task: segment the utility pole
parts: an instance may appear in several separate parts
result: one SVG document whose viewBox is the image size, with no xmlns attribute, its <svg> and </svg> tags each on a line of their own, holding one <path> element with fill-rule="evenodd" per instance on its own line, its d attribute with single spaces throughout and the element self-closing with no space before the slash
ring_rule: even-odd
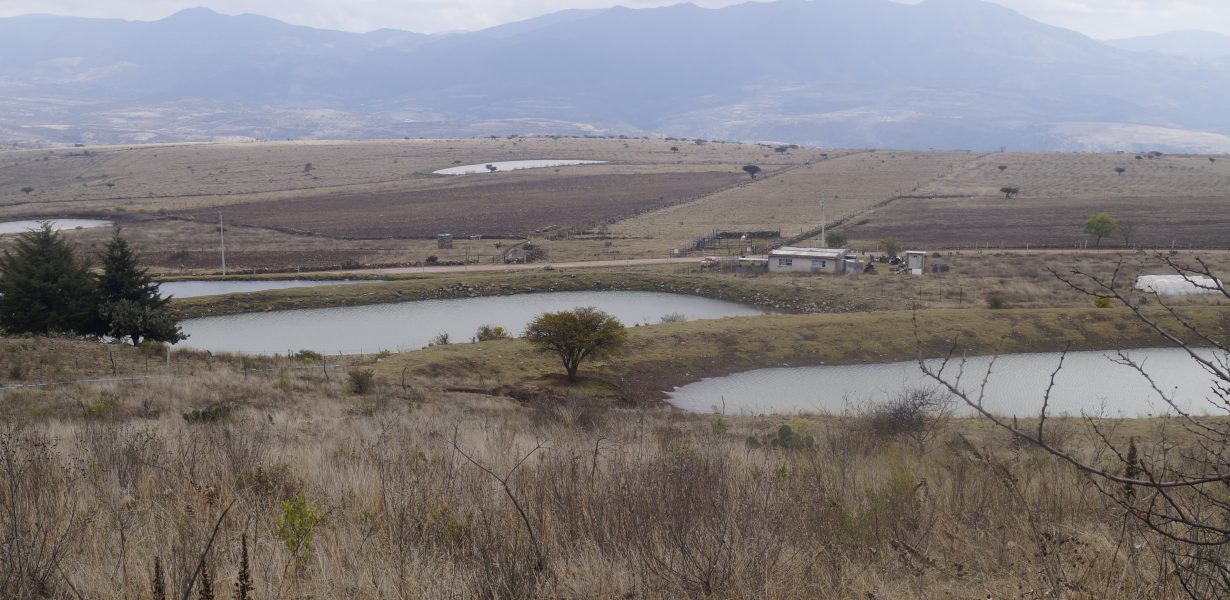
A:
<svg viewBox="0 0 1230 600">
<path fill-rule="evenodd" d="M 825 238 L 826 224 L 824 217 L 824 197 L 822 192 L 820 195 L 820 211 L 821 225 L 820 242 L 822 246 L 827 247 L 827 242 Z"/>
<path fill-rule="evenodd" d="M 221 210 L 219 213 L 219 227 L 221 251 L 221 257 L 222 275 L 226 276 L 227 272 L 226 265 L 225 242 L 223 219 Z"/>
</svg>

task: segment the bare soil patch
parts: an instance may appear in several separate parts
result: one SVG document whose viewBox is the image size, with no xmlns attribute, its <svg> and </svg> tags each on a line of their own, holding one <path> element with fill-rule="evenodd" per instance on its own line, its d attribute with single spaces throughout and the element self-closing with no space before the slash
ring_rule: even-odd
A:
<svg viewBox="0 0 1230 600">
<path fill-rule="evenodd" d="M 660 173 L 633 175 L 560 176 L 546 179 L 488 183 L 463 187 L 403 192 L 376 193 L 262 202 L 227 207 L 227 220 L 238 224 L 356 239 L 371 238 L 430 237 L 444 231 L 460 236 L 519 236 L 551 229 L 593 224 L 694 199 L 738 182 L 743 177 L 728 171 L 707 171 L 688 173 Z M 201 220 L 217 218 L 215 211 L 194 211 L 187 216 Z"/>
<path fill-rule="evenodd" d="M 892 235 L 907 245 L 931 248 L 958 248 L 981 244 L 1008 247 L 1044 246 L 1071 247 L 1084 244 L 1093 247 L 1096 239 L 1082 232 L 1084 222 L 1092 213 L 1107 212 L 1120 223 L 1136 223 L 1136 230 L 1126 243 L 1120 231 L 1101 242 L 1106 247 L 1138 246 L 1191 248 L 1224 248 L 1230 246 L 1229 197 L 1172 198 L 1142 197 L 1112 197 L 1077 199 L 1062 197 L 1020 197 L 1009 200 L 986 196 L 974 198 L 914 198 L 898 200 L 847 230 L 850 239 L 875 241 Z"/>
</svg>

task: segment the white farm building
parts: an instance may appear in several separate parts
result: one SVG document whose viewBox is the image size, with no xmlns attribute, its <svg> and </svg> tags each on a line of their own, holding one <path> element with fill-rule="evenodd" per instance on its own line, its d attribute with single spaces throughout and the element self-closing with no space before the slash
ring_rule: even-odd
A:
<svg viewBox="0 0 1230 600">
<path fill-rule="evenodd" d="M 841 274 L 846 272 L 846 250 L 842 249 L 797 247 L 784 246 L 771 251 L 768 258 L 768 271 L 773 272 L 792 272 Z"/>
</svg>

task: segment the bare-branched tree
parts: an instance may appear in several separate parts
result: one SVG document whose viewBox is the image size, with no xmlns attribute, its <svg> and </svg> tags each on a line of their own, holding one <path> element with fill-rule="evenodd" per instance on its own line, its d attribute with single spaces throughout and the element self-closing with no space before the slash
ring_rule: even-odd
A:
<svg viewBox="0 0 1230 600">
<path fill-rule="evenodd" d="M 924 361 L 919 338 L 919 365 L 923 372 L 978 415 L 1087 475 L 1091 484 L 1154 535 L 1153 540 L 1170 565 L 1166 576 L 1193 598 L 1230 598 L 1230 418 L 1230 328 L 1223 312 L 1204 318 L 1159 294 L 1134 289 L 1135 277 L 1131 277 L 1122 258 L 1109 278 L 1080 270 L 1050 273 L 1074 290 L 1095 298 L 1108 298 L 1129 310 L 1142 325 L 1156 334 L 1161 342 L 1179 349 L 1210 376 L 1209 392 L 1202 402 L 1193 402 L 1162 386 L 1144 362 L 1120 350 L 1112 360 L 1136 371 L 1142 385 L 1164 404 L 1167 414 L 1159 423 L 1159 433 L 1145 440 L 1112 435 L 1115 422 L 1084 414 L 1081 421 L 1092 435 L 1092 447 L 1072 448 L 1055 432 L 1050 409 L 1056 379 L 1069 352 L 1061 353 L 1041 400 L 1041 408 L 1026 421 L 1000 414 L 988 407 L 987 386 L 995 370 L 994 356 L 987 370 L 970 384 L 964 356 L 958 356 L 958 342 L 954 342 L 945 358 L 937 361 Z M 1164 253 L 1155 258 L 1186 283 L 1187 291 L 1230 298 L 1230 291 L 1201 257 L 1188 264 Z"/>
</svg>

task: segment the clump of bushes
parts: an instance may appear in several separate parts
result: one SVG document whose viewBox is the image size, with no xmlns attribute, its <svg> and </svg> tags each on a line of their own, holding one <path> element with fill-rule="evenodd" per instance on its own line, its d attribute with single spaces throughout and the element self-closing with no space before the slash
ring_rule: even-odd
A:
<svg viewBox="0 0 1230 600">
<path fill-rule="evenodd" d="M 811 435 L 804 435 L 797 432 L 789 425 L 784 424 L 779 427 L 775 433 L 766 437 L 763 441 L 755 436 L 749 436 L 746 440 L 746 444 L 749 448 L 758 449 L 766 447 L 788 450 L 799 450 L 810 449 L 815 446 L 815 438 Z"/>
<path fill-rule="evenodd" d="M 311 350 L 303 349 L 296 352 L 293 356 L 293 358 L 308 364 L 319 362 L 323 360 L 323 356 L 321 353 Z"/>
<path fill-rule="evenodd" d="M 1093 301 L 1093 306 L 1100 309 L 1106 308 L 1110 308 L 1113 306 L 1113 302 L 1110 297 L 1102 296 L 1097 296 Z"/>
<path fill-rule="evenodd" d="M 687 321 L 687 317 L 685 314 L 678 312 L 664 314 L 660 319 L 660 323 L 666 324 L 669 323 L 681 323 Z"/>
<path fill-rule="evenodd" d="M 374 371 L 370 369 L 354 367 L 348 370 L 348 387 L 353 394 L 363 395 L 369 394 L 374 391 L 376 384 Z"/>
<path fill-rule="evenodd" d="M 475 338 L 478 342 L 482 342 L 495 340 L 508 339 L 511 337 L 503 327 L 498 325 L 482 325 L 476 331 Z"/>
<path fill-rule="evenodd" d="M 227 403 L 212 403 L 203 408 L 191 410 L 182 414 L 185 421 L 189 423 L 212 423 L 224 420 L 232 413 L 235 407 L 231 404 Z"/>
<path fill-rule="evenodd" d="M 954 404 L 951 394 L 939 389 L 931 388 L 917 388 L 904 391 L 884 402 L 865 409 L 863 416 L 867 429 L 872 435 L 883 438 L 905 437 L 913 441 L 921 451 L 925 449 L 927 443 L 935 437 L 951 417 Z"/>
<path fill-rule="evenodd" d="M 993 291 L 988 293 L 984 296 L 984 300 L 989 309 L 1003 309 L 1008 307 L 1008 303 L 1006 298 L 1002 292 L 997 291 Z"/>
<path fill-rule="evenodd" d="M 96 400 L 83 407 L 83 411 L 85 419 L 102 419 L 111 415 L 119 403 L 119 396 L 116 392 L 109 390 L 102 390 Z"/>
<path fill-rule="evenodd" d="M 168 350 L 168 345 L 163 342 L 152 340 L 145 340 L 140 343 L 139 348 L 141 353 L 146 356 L 155 357 L 165 356 Z"/>
</svg>

